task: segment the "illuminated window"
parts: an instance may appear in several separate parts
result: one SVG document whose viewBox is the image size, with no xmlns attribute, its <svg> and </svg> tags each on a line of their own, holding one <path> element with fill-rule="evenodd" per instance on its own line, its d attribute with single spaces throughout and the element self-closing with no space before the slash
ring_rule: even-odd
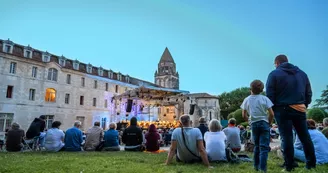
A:
<svg viewBox="0 0 328 173">
<path fill-rule="evenodd" d="M 56 90 L 52 88 L 47 88 L 46 90 L 45 97 L 45 101 L 48 102 L 55 102 L 56 100 Z"/>
</svg>

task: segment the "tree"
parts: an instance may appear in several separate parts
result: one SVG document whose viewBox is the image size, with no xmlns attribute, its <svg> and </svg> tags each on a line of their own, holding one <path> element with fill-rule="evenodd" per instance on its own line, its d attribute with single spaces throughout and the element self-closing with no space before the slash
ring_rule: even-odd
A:
<svg viewBox="0 0 328 173">
<path fill-rule="evenodd" d="M 325 90 L 322 91 L 321 98 L 316 100 L 315 102 L 317 103 L 313 106 L 317 107 L 324 106 L 328 106 L 328 85 L 327 85 Z"/>
<path fill-rule="evenodd" d="M 240 125 L 238 124 L 245 122 L 244 118 L 242 116 L 242 109 L 239 109 L 234 112 L 234 116 L 233 116 L 236 120 L 236 124 Z"/>
<path fill-rule="evenodd" d="M 243 88 L 239 88 L 227 93 L 227 92 L 222 93 L 219 97 L 220 108 L 221 110 L 221 114 L 226 120 L 229 114 L 230 113 L 234 112 L 240 108 L 240 106 L 245 98 L 250 95 L 250 88 L 248 87 L 241 87 Z"/>
<path fill-rule="evenodd" d="M 307 118 L 312 119 L 319 123 L 320 122 L 324 121 L 323 120 L 326 116 L 326 114 L 322 109 L 318 108 L 312 108 L 314 109 L 310 109 L 307 113 Z"/>
</svg>

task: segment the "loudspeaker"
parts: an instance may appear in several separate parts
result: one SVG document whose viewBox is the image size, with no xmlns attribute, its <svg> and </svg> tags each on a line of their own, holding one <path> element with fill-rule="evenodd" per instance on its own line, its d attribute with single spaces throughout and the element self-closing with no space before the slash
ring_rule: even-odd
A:
<svg viewBox="0 0 328 173">
<path fill-rule="evenodd" d="M 133 101 L 134 100 L 128 99 L 127 103 L 126 112 L 131 112 Z"/>
<path fill-rule="evenodd" d="M 189 114 L 192 115 L 194 114 L 195 106 L 195 104 L 190 104 L 190 109 Z"/>
</svg>

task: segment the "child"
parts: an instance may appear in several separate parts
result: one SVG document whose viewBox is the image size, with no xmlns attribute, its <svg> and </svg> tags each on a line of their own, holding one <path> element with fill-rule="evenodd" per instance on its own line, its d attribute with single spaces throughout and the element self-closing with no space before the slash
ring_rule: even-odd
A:
<svg viewBox="0 0 328 173">
<path fill-rule="evenodd" d="M 256 171 L 261 171 L 266 172 L 267 168 L 267 163 L 268 153 L 270 150 L 270 124 L 272 123 L 274 114 L 272 109 L 273 103 L 264 95 L 259 94 L 263 92 L 264 84 L 259 80 L 254 80 L 251 84 L 251 95 L 245 98 L 241 106 L 244 119 L 250 121 L 252 133 L 253 141 L 255 145 L 254 152 L 254 167 Z M 267 111 L 270 113 L 268 117 Z M 247 116 L 250 115 L 250 117 Z"/>
</svg>

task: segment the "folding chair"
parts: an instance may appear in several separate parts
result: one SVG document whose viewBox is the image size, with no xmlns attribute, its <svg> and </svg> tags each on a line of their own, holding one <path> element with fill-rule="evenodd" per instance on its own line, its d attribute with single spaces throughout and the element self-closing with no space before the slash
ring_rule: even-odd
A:
<svg viewBox="0 0 328 173">
<path fill-rule="evenodd" d="M 37 136 L 32 139 L 28 139 L 24 138 L 23 141 L 24 139 L 24 145 L 23 150 L 39 151 L 40 151 L 39 140 L 39 136 Z"/>
</svg>

